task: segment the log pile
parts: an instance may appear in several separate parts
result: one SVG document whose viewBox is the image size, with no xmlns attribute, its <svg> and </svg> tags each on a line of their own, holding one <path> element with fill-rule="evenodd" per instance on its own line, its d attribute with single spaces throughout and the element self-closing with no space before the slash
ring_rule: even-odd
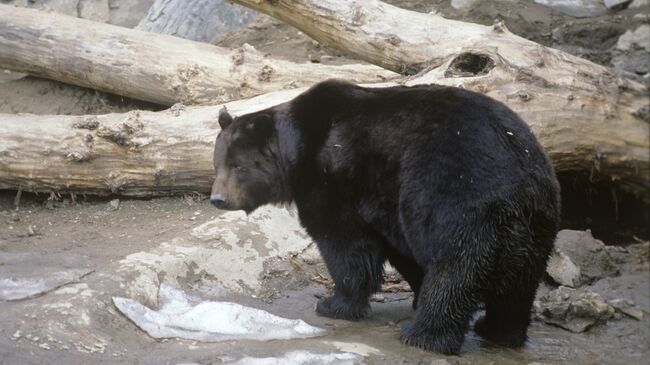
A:
<svg viewBox="0 0 650 365">
<path fill-rule="evenodd" d="M 211 150 L 217 131 L 216 114 L 223 103 L 237 115 L 287 101 L 312 83 L 334 77 L 371 85 L 410 85 L 435 83 L 462 87 L 481 92 L 507 104 L 527 121 L 549 154 L 557 171 L 582 172 L 650 201 L 649 104 L 647 91 L 643 85 L 621 77 L 604 67 L 554 49 L 548 48 L 514 35 L 500 22 L 491 27 L 448 20 L 435 15 L 403 10 L 378 1 L 352 2 L 344 0 L 233 0 L 291 24 L 324 45 L 338 49 L 352 57 L 372 64 L 344 65 L 301 64 L 268 58 L 248 46 L 231 50 L 169 36 L 116 27 L 44 12 L 0 5 L 0 67 L 167 105 L 178 103 L 212 105 L 189 107 L 178 104 L 166 111 L 84 116 L 0 115 L 0 188 L 36 191 L 66 191 L 102 194 L 110 192 L 138 196 L 166 194 L 187 191 L 208 192 L 212 177 Z"/>
</svg>

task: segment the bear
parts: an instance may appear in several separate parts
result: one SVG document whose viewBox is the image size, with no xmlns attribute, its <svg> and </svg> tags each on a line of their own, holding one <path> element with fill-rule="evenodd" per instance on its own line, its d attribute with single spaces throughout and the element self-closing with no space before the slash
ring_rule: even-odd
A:
<svg viewBox="0 0 650 365">
<path fill-rule="evenodd" d="M 317 245 L 335 285 L 332 296 L 320 300 L 315 307 L 318 315 L 356 321 L 370 314 L 369 297 L 380 289 L 386 260 L 403 276 L 414 292 L 414 319 L 401 327 L 400 339 L 405 344 L 444 354 L 458 354 L 475 313 L 482 307 L 486 313 L 474 323 L 474 331 L 492 344 L 518 348 L 526 342 L 533 301 L 559 228 L 560 212 L 560 188 L 549 159 L 527 125 L 507 106 L 487 96 L 460 88 L 436 85 L 380 87 L 362 87 L 339 79 L 320 82 L 289 101 L 266 109 L 234 117 L 224 108 L 217 117 L 221 130 L 216 139 L 214 154 L 215 177 L 210 200 L 218 209 L 252 211 L 262 205 L 294 202 L 300 222 Z"/>
</svg>

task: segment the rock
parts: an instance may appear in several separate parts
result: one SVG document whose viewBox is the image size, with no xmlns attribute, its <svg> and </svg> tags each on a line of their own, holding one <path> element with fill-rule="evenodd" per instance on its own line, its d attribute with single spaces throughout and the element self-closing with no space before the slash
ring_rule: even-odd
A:
<svg viewBox="0 0 650 365">
<path fill-rule="evenodd" d="M 434 360 L 429 363 L 431 365 L 455 365 L 458 363 L 456 362 L 453 363 L 446 359 L 436 359 L 438 360 Z"/>
<path fill-rule="evenodd" d="M 609 9 L 615 10 L 619 10 L 623 9 L 629 5 L 631 1 L 632 0 L 604 0 L 604 2 L 605 6 Z"/>
<path fill-rule="evenodd" d="M 606 14 L 608 10 L 602 0 L 535 0 L 535 3 L 541 4 L 568 15 L 580 18 L 585 17 L 593 17 Z"/>
<path fill-rule="evenodd" d="M 478 0 L 451 0 L 451 5 L 454 9 L 459 10 L 468 8 L 475 4 Z"/>
<path fill-rule="evenodd" d="M 548 275 L 558 284 L 571 287 L 576 287 L 580 285 L 581 272 L 579 267 L 568 257 L 562 252 L 555 249 L 548 262 L 547 271 Z"/>
<path fill-rule="evenodd" d="M 629 30 L 619 37 L 616 47 L 618 50 L 625 51 L 636 48 L 648 50 L 650 46 L 650 25 L 645 24 L 640 26 L 633 31 Z"/>
<path fill-rule="evenodd" d="M 626 299 L 615 299 L 608 302 L 616 311 L 624 314 L 637 320 L 641 321 L 644 317 L 644 313 L 642 309 L 635 306 L 633 301 Z"/>
<path fill-rule="evenodd" d="M 613 258 L 602 241 L 593 238 L 589 231 L 584 231 L 562 230 L 558 234 L 555 244 L 555 249 L 549 261 L 547 272 L 556 283 L 566 286 L 575 287 L 585 284 L 591 283 L 601 278 L 611 276 L 618 274 L 618 269 Z"/>
<path fill-rule="evenodd" d="M 304 261 L 302 254 L 311 246 L 312 240 L 300 225 L 297 212 L 292 206 L 288 209 L 271 206 L 265 206 L 248 215 L 242 211 L 229 211 L 192 229 L 191 238 L 179 237 L 160 244 L 157 248 L 131 254 L 121 261 L 118 271 L 133 279 L 126 284 L 126 291 L 129 296 L 147 305 L 153 306 L 157 305 L 160 277 L 167 283 L 179 288 L 204 279 L 217 283 L 230 292 L 261 296 L 266 296 L 272 288 L 265 285 L 272 282 L 276 288 L 278 280 L 264 281 L 267 269 L 273 271 L 275 266 L 268 263 L 281 259 L 286 261 L 288 257 L 295 256 Z M 280 269 L 293 270 L 293 265 L 287 261 Z M 273 277 L 288 283 L 286 276 L 272 274 Z M 223 263 L 246 263 L 241 265 L 224 265 Z M 292 282 L 298 275 L 294 273 L 289 278 Z"/>
<path fill-rule="evenodd" d="M 650 50 L 650 25 L 646 24 L 640 26 L 633 31 L 629 30 L 619 37 L 611 64 L 617 69 L 633 73 L 639 75 L 643 75 L 650 72 L 650 66 L 648 60 L 648 53 Z"/>
<path fill-rule="evenodd" d="M 562 286 L 542 296 L 535 303 L 535 309 L 538 317 L 548 324 L 552 324 L 576 333 L 584 332 L 593 326 L 604 323 L 613 317 L 615 312 L 614 308 L 602 299 L 600 295 L 589 290 L 578 290 Z"/>
<path fill-rule="evenodd" d="M 114 211 L 119 209 L 120 201 L 119 199 L 114 199 L 109 202 L 109 208 L 107 209 Z"/>
<path fill-rule="evenodd" d="M 633 0 L 629 6 L 631 8 L 639 8 L 650 5 L 650 0 Z"/>
</svg>

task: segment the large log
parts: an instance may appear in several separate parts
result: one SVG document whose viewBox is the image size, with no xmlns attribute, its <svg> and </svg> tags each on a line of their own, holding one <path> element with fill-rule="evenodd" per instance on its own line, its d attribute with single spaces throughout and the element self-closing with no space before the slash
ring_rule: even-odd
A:
<svg viewBox="0 0 650 365">
<path fill-rule="evenodd" d="M 204 106 L 186 107 L 178 105 L 162 112 L 133 111 L 128 113 L 84 116 L 12 114 L 0 114 L 0 189 L 16 189 L 38 192 L 71 192 L 103 195 L 113 193 L 130 196 L 151 196 L 187 192 L 209 192 L 213 176 L 212 151 L 218 129 L 217 116 L 221 106 Z M 288 100 L 302 90 L 295 89 L 276 92 L 251 99 L 228 103 L 227 107 L 234 113 L 243 113 L 261 109 Z"/>
<path fill-rule="evenodd" d="M 0 5 L 0 68 L 21 72 L 152 102 L 169 105 L 179 102 L 187 104 L 211 104 L 246 98 L 272 91 L 308 85 L 332 77 L 354 80 L 360 82 L 382 81 L 396 74 L 375 66 L 363 65 L 351 65 L 335 66 L 319 64 L 301 64 L 268 58 L 246 45 L 235 51 L 166 35 L 149 33 L 37 10 Z"/>
<path fill-rule="evenodd" d="M 221 106 L 176 108 L 160 112 L 136 112 L 98 116 L 66 116 L 0 115 L 0 189 L 22 189 L 30 191 L 68 191 L 100 194 L 113 193 L 136 196 L 157 195 L 190 191 L 209 192 L 213 174 L 211 158 L 214 140 L 218 131 L 216 117 Z M 540 110 L 524 108 L 522 116 L 525 120 L 535 120 L 531 127 L 549 154 L 557 171 L 605 171 L 618 179 L 619 185 L 648 199 L 647 179 L 648 161 L 647 125 L 635 124 L 622 130 L 618 122 L 602 123 L 595 128 L 577 115 L 574 123 L 557 123 L 551 118 L 540 118 Z M 235 115 L 251 112 L 289 100 L 305 89 L 295 89 L 271 93 L 250 99 L 228 103 L 227 107 Z M 410 82 L 426 83 L 437 74 L 432 72 Z M 597 156 L 594 151 L 607 151 L 608 156 Z"/>
<path fill-rule="evenodd" d="M 294 26 L 324 45 L 338 49 L 356 58 L 405 74 L 427 71 L 427 78 L 416 81 L 458 86 L 482 92 L 509 105 L 539 132 L 541 139 L 554 139 L 559 142 L 546 145 L 558 169 L 587 172 L 593 179 L 601 178 L 616 181 L 617 186 L 648 198 L 650 186 L 649 128 L 650 110 L 648 91 L 642 84 L 623 79 L 604 67 L 555 49 L 548 48 L 513 34 L 500 22 L 491 27 L 445 19 L 435 14 L 424 14 L 398 8 L 376 0 L 352 1 L 342 0 L 232 0 L 237 3 L 268 14 Z"/>
</svg>

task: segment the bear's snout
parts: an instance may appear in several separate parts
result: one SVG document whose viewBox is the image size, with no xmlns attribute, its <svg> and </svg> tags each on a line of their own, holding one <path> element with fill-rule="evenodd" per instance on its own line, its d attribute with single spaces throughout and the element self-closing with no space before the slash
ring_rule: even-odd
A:
<svg viewBox="0 0 650 365">
<path fill-rule="evenodd" d="M 227 200 L 225 195 L 220 193 L 213 193 L 215 194 L 211 194 L 210 199 L 211 204 L 213 204 L 216 208 L 221 209 L 226 209 L 227 205 Z"/>
</svg>

